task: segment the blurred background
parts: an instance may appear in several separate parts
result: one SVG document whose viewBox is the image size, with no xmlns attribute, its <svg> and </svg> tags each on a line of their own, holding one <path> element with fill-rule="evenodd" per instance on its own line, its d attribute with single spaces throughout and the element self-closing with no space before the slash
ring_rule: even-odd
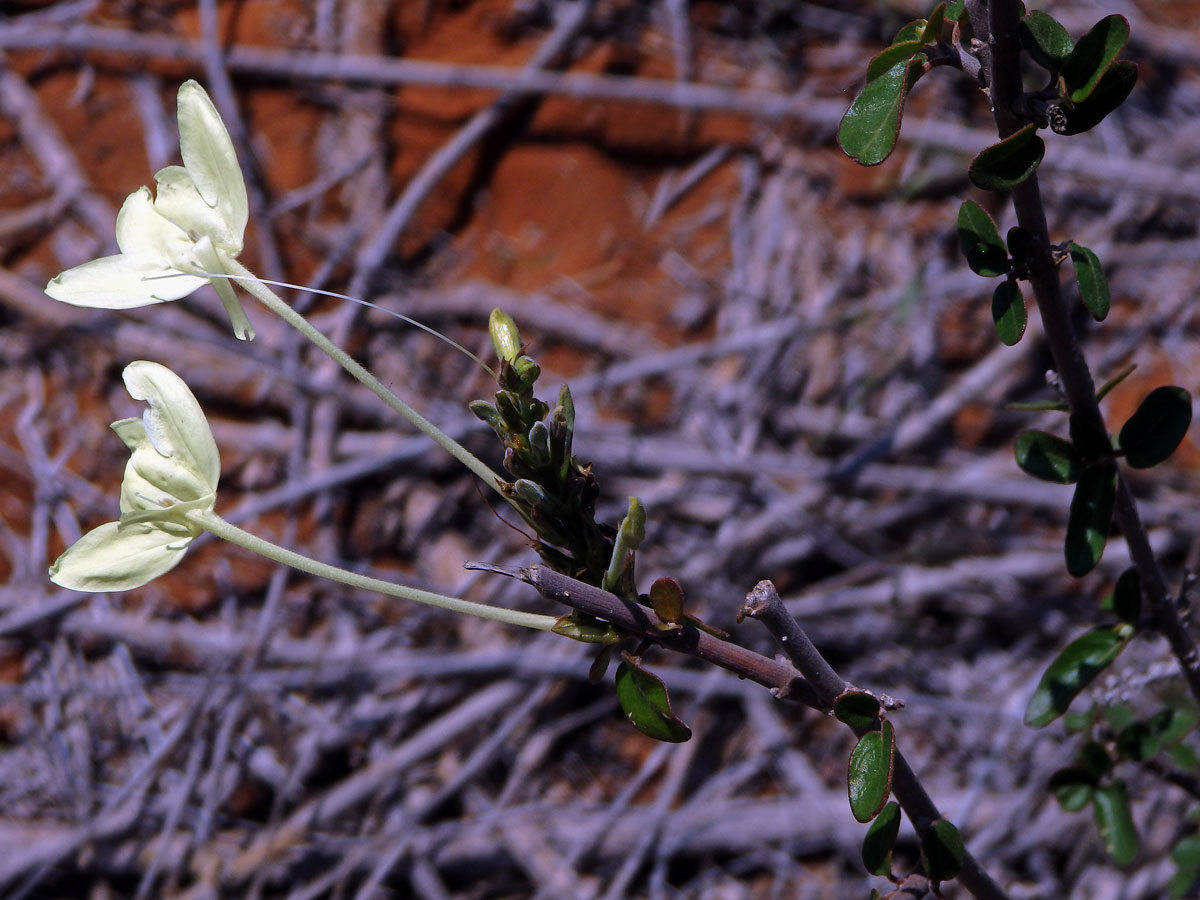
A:
<svg viewBox="0 0 1200 900">
<path fill-rule="evenodd" d="M 179 302 L 120 313 L 64 307 L 41 292 L 58 271 L 116 250 L 112 228 L 122 200 L 178 158 L 174 92 L 187 77 L 205 84 L 231 130 L 250 187 L 251 219 L 243 261 L 260 276 L 352 294 L 421 320 L 490 359 L 486 315 L 497 305 L 516 318 L 550 400 L 566 380 L 578 406 L 575 452 L 596 465 L 600 519 L 616 523 L 635 493 L 650 511 L 638 578 L 678 577 L 695 612 L 765 654 L 775 650 L 759 625 L 732 623 L 745 592 L 768 577 L 842 676 L 906 701 L 894 720 L 902 750 L 985 867 L 1017 898 L 1162 898 L 1190 796 L 1138 767 L 1127 772 L 1143 849 L 1128 871 L 1108 864 L 1090 816 L 1064 813 L 1044 787 L 1079 742 L 1060 725 L 1032 732 L 1020 721 L 1031 690 L 1055 652 L 1090 623 L 1129 555 L 1117 539 L 1088 578 L 1068 578 L 1060 549 L 1071 489 L 1035 482 L 1016 469 L 1010 445 L 1021 427 L 1066 431 L 1061 416 L 1007 410 L 1006 403 L 1056 399 L 1036 322 L 1016 349 L 999 345 L 990 322 L 991 282 L 968 271 L 956 244 L 955 215 L 964 196 L 985 204 L 1003 231 L 1015 222 L 1003 199 L 971 188 L 965 167 L 995 136 L 985 98 L 956 70 L 935 70 L 912 93 L 896 154 L 872 170 L 846 160 L 833 137 L 871 57 L 925 7 L 917 3 L 681 0 L 260 0 L 180 2 L 0 1 L 0 841 L 0 894 L 35 898 L 849 898 L 888 884 L 865 874 L 844 790 L 849 731 L 725 673 L 650 654 L 695 736 L 687 745 L 657 745 L 624 723 L 611 682 L 588 683 L 589 647 L 318 582 L 214 540 L 199 540 L 176 571 L 125 595 L 78 595 L 50 585 L 45 567 L 84 531 L 114 518 L 126 451 L 107 424 L 140 411 L 119 381 L 123 365 L 141 357 L 172 366 L 205 407 L 223 456 L 218 512 L 234 523 L 327 562 L 470 599 L 557 614 L 527 586 L 463 568 L 470 558 L 513 567 L 535 561 L 525 536 L 469 475 L 249 299 L 257 340 L 237 342 L 211 288 Z M 1104 403 L 1112 430 L 1160 383 L 1200 389 L 1196 302 L 1200 187 L 1200 2 L 1040 2 L 1077 36 L 1108 12 L 1128 16 L 1140 79 L 1128 103 L 1090 134 L 1049 138 L 1041 175 L 1053 236 L 1096 249 L 1111 279 L 1114 311 L 1102 325 L 1078 320 L 1097 381 L 1138 366 Z M 472 361 L 383 312 L 297 290 L 284 296 L 423 413 L 499 468 L 499 442 L 465 407 L 496 389 Z M 1134 483 L 1173 586 L 1197 566 L 1197 446 L 1187 441 L 1168 466 Z M 1142 636 L 1093 694 L 1146 708 L 1178 689 L 1164 643 Z M 916 843 L 905 826 L 895 869 L 915 866 Z"/>
</svg>

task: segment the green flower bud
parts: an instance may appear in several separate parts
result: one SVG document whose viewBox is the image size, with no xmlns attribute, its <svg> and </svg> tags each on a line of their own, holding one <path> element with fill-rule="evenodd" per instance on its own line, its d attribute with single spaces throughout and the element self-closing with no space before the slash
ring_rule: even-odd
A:
<svg viewBox="0 0 1200 900">
<path fill-rule="evenodd" d="M 494 347 L 499 357 L 511 364 L 515 362 L 520 355 L 521 341 L 518 329 L 512 318 L 497 307 L 489 315 L 489 332 Z"/>
</svg>

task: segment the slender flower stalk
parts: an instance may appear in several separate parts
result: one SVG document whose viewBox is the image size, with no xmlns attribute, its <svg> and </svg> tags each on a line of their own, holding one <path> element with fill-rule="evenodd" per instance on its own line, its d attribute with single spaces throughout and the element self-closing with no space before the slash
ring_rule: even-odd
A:
<svg viewBox="0 0 1200 900">
<path fill-rule="evenodd" d="M 493 607 L 396 584 L 321 563 L 268 542 L 223 520 L 214 510 L 220 471 L 219 453 L 202 409 L 185 383 L 174 372 L 155 362 L 137 361 L 127 366 L 122 376 L 132 396 L 149 404 L 142 418 L 126 418 L 113 423 L 113 429 L 132 451 L 121 487 L 120 518 L 92 530 L 64 552 L 50 569 L 51 580 L 63 587 L 92 592 L 126 590 L 138 587 L 173 569 L 182 560 L 190 541 L 206 531 L 284 565 L 351 586 L 483 618 L 539 630 L 551 630 L 555 617 Z"/>
<path fill-rule="evenodd" d="M 481 460 L 394 394 L 373 375 L 264 285 L 258 282 L 253 274 L 234 258 L 222 259 L 223 267 L 230 275 L 239 277 L 239 282 L 243 288 L 333 359 L 388 406 L 406 419 L 499 493 L 503 480 Z"/>
<path fill-rule="evenodd" d="M 274 561 L 307 573 L 358 588 L 499 622 L 544 631 L 551 630 L 557 621 L 556 617 L 506 609 L 464 600 L 400 585 L 319 562 L 276 545 L 231 524 L 210 510 L 198 510 L 187 515 L 188 520 L 197 524 L 214 535 Z"/>
</svg>

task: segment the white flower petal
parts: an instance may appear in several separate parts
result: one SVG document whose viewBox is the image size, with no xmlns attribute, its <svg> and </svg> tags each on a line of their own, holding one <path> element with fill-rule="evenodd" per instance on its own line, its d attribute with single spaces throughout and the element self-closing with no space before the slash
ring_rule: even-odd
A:
<svg viewBox="0 0 1200 900">
<path fill-rule="evenodd" d="M 143 186 L 129 195 L 123 203 L 116 220 L 116 239 L 122 254 L 138 259 L 157 259 L 165 267 L 184 268 L 177 264 L 176 259 L 189 260 L 192 242 L 187 232 L 157 211 L 149 189 Z"/>
<path fill-rule="evenodd" d="M 164 366 L 148 361 L 135 361 L 125 368 L 123 375 L 127 389 L 135 399 L 146 400 L 150 406 L 143 415 L 144 430 L 152 446 L 135 448 L 130 462 L 142 476 L 180 500 L 194 500 L 215 493 L 220 471 L 220 461 L 216 444 L 201 407 L 183 380 Z"/>
<path fill-rule="evenodd" d="M 99 592 L 128 590 L 145 584 L 175 567 L 184 557 L 190 538 L 172 534 L 151 524 L 136 524 L 125 526 L 110 521 L 88 533 L 62 554 L 49 570 L 50 579 L 59 586 L 82 591 Z"/>
<path fill-rule="evenodd" d="M 248 216 L 247 193 L 232 141 L 219 114 L 204 89 L 193 79 L 180 86 L 178 94 L 178 117 L 181 153 L 185 166 L 193 176 L 197 189 L 207 204 L 219 213 L 229 233 L 236 236 L 239 251 Z"/>
<path fill-rule="evenodd" d="M 118 420 L 111 423 L 110 427 L 130 450 L 134 451 L 150 443 L 141 417 L 132 417 Z"/>
<path fill-rule="evenodd" d="M 187 252 L 192 253 L 191 241 L 206 237 L 219 246 L 226 247 L 235 257 L 242 249 L 242 235 L 240 230 L 234 232 L 222 216 L 220 210 L 209 206 L 201 195 L 190 171 L 180 166 L 168 166 L 155 173 L 158 194 L 152 205 L 156 214 L 190 236 Z"/>
<path fill-rule="evenodd" d="M 192 293 L 208 280 L 201 277 L 185 274 L 167 266 L 160 260 L 144 259 L 121 254 L 90 261 L 61 273 L 47 284 L 45 291 L 52 299 L 78 306 L 113 309 L 126 309 L 179 299 Z"/>
</svg>

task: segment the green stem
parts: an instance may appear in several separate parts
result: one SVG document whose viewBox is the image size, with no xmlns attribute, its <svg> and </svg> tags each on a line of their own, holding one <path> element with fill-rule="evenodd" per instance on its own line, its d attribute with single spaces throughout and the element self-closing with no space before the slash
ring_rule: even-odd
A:
<svg viewBox="0 0 1200 900">
<path fill-rule="evenodd" d="M 390 391 L 374 376 L 288 305 L 272 291 L 257 280 L 256 276 L 235 259 L 222 253 L 220 258 L 226 272 L 238 278 L 241 286 L 287 323 L 295 328 L 389 406 L 442 447 L 499 494 L 503 480 L 481 460 Z"/>
<path fill-rule="evenodd" d="M 185 514 L 188 519 L 216 536 L 274 561 L 313 575 L 358 588 L 483 618 L 542 631 L 549 631 L 557 621 L 555 617 L 501 608 L 463 600 L 396 584 L 319 562 L 274 544 L 229 523 L 212 511 L 196 510 Z"/>
</svg>

